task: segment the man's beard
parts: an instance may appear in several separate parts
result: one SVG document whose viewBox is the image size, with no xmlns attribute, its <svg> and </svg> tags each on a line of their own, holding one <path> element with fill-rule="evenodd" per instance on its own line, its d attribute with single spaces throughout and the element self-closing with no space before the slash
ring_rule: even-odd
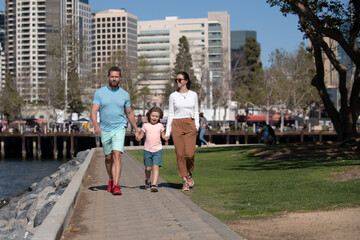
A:
<svg viewBox="0 0 360 240">
<path fill-rule="evenodd" d="M 111 81 L 110 83 L 110 87 L 118 87 L 119 85 L 119 83 Z"/>
</svg>

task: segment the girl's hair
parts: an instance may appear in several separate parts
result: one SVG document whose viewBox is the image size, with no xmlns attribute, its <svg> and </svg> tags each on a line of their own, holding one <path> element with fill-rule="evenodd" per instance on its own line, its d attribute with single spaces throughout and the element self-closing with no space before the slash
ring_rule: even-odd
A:
<svg viewBox="0 0 360 240">
<path fill-rule="evenodd" d="M 203 114 L 203 112 L 200 112 L 199 117 L 204 117 Z"/>
<path fill-rule="evenodd" d="M 180 71 L 175 75 L 181 74 L 183 76 L 185 80 L 188 80 L 187 85 L 186 83 L 187 89 L 191 90 L 190 89 L 191 85 L 191 81 L 188 73 L 184 71 Z"/>
<path fill-rule="evenodd" d="M 158 122 L 160 122 L 160 118 L 161 120 L 163 117 L 163 112 L 161 108 L 157 107 L 153 107 L 146 113 L 147 119 L 148 117 L 148 122 L 150 122 L 150 116 L 152 113 L 153 112 L 158 112 L 159 114 L 159 118 Z"/>
</svg>

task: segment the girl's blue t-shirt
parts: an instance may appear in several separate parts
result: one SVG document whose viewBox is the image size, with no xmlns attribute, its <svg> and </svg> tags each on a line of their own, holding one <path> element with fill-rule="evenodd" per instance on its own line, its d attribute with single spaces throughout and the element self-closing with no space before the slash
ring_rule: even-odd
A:
<svg viewBox="0 0 360 240">
<path fill-rule="evenodd" d="M 104 86 L 96 91 L 94 95 L 93 104 L 97 104 L 100 105 L 99 111 L 100 115 L 100 126 L 102 131 L 111 131 L 117 129 L 121 127 L 127 127 L 127 120 L 124 109 L 130 107 L 130 97 L 128 93 L 120 87 L 115 91 L 111 89 L 107 86 Z"/>
</svg>

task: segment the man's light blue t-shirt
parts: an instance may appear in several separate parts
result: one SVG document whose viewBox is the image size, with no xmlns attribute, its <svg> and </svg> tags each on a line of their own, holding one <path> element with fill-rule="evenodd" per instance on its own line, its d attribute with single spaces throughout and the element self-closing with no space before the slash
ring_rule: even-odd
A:
<svg viewBox="0 0 360 240">
<path fill-rule="evenodd" d="M 97 90 L 94 95 L 93 104 L 99 104 L 100 106 L 99 110 L 100 116 L 100 126 L 102 131 L 111 131 L 117 129 L 121 127 L 127 127 L 127 120 L 124 109 L 130 107 L 130 97 L 128 93 L 120 87 L 115 91 L 111 89 L 107 86 L 106 86 Z"/>
</svg>

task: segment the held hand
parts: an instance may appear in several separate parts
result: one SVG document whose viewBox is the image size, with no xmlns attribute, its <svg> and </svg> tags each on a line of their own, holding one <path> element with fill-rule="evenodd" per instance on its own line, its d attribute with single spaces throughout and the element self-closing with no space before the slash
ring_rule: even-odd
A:
<svg viewBox="0 0 360 240">
<path fill-rule="evenodd" d="M 168 141 L 170 138 L 170 136 L 165 136 L 163 139 L 166 141 Z"/>
<path fill-rule="evenodd" d="M 140 141 L 142 139 L 139 139 L 139 132 L 137 131 L 135 131 L 135 137 L 137 141 Z"/>
<path fill-rule="evenodd" d="M 94 130 L 97 135 L 100 135 L 101 134 L 101 130 L 100 126 L 94 126 Z"/>
</svg>

